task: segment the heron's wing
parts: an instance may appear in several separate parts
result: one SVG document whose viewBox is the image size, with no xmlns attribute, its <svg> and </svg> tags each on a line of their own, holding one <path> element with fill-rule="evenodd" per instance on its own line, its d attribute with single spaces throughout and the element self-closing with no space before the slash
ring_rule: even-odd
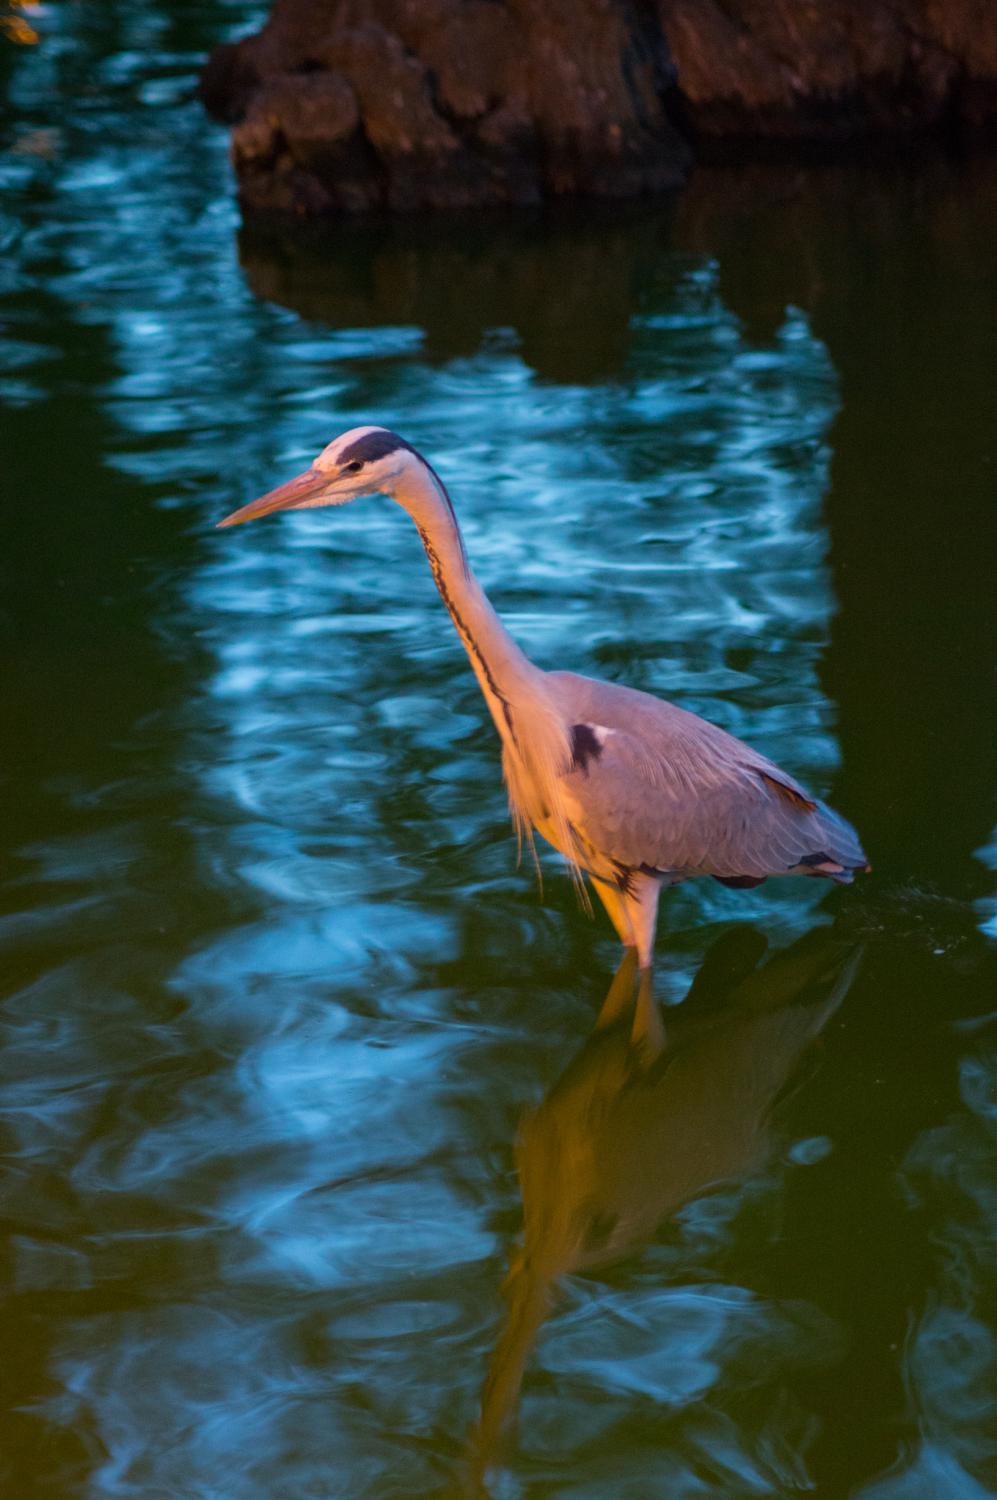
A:
<svg viewBox="0 0 997 1500">
<path fill-rule="evenodd" d="M 794 870 L 846 879 L 867 862 L 852 828 L 827 807 L 810 797 L 792 777 L 733 737 L 695 715 L 644 694 L 563 674 L 553 674 L 567 686 L 565 707 L 590 711 L 571 725 L 573 760 L 563 779 L 568 817 L 584 843 L 622 868 L 710 874 L 745 883 Z"/>
</svg>

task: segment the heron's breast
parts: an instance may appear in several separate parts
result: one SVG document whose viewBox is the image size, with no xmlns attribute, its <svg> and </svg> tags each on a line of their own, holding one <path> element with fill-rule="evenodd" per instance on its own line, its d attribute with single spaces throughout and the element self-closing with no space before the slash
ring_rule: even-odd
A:
<svg viewBox="0 0 997 1500">
<path fill-rule="evenodd" d="M 616 880 L 618 867 L 611 857 L 599 850 L 596 845 L 586 834 L 580 809 L 566 798 L 562 810 L 564 817 L 560 822 L 548 814 L 533 820 L 534 827 L 547 842 L 567 859 L 591 875 L 609 881 Z"/>
</svg>

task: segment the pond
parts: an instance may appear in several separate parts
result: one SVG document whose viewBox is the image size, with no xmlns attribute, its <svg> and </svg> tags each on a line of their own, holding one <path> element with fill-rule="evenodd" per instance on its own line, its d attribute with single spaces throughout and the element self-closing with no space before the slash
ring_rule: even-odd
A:
<svg viewBox="0 0 997 1500">
<path fill-rule="evenodd" d="M 0 39 L 3 437 L 2 984 L 4 1492 L 18 1497 L 219 1500 L 385 1500 L 478 1492 L 511 1497 L 860 1497 L 864 1500 L 977 1500 L 995 1487 L 994 1246 L 997 1228 L 992 667 L 997 163 L 703 169 L 677 201 L 325 228 L 240 224 L 224 141 L 191 96 L 204 53 L 262 12 L 205 0 L 200 5 L 45 6 L 32 44 Z M 623 1035 L 592 1030 L 620 954 L 607 922 L 580 906 L 555 855 L 517 865 L 492 726 L 407 518 L 385 498 L 216 532 L 221 516 L 302 468 L 338 431 L 368 421 L 396 428 L 428 456 L 450 487 L 474 565 L 512 631 L 536 661 L 642 687 L 709 716 L 776 759 L 860 827 L 874 873 L 847 891 L 790 880 L 743 892 L 695 881 L 664 897 L 655 984 L 666 1015 L 668 1067 L 636 1072 Z"/>
</svg>

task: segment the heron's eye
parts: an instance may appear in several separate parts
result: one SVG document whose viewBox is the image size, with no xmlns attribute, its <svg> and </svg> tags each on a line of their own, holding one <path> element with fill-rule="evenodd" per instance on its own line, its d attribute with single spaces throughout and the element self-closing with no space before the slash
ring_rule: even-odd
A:
<svg viewBox="0 0 997 1500">
<path fill-rule="evenodd" d="M 356 473 L 360 471 L 363 466 L 362 462 L 358 461 L 353 461 L 343 466 L 342 473 Z"/>
</svg>

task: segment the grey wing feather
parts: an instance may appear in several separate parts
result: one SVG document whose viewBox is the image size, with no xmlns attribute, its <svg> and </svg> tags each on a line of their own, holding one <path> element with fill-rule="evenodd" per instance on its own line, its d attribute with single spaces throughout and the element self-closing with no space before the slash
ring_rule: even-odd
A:
<svg viewBox="0 0 997 1500">
<path fill-rule="evenodd" d="M 811 798 L 790 775 L 737 739 L 695 715 L 643 693 L 564 672 L 549 676 L 561 709 L 575 725 L 587 726 L 591 733 L 579 742 L 589 751 L 577 757 L 565 777 L 565 787 L 580 812 L 577 831 L 597 851 L 623 867 L 756 879 L 794 871 L 847 879 L 867 862 L 854 830 L 831 809 Z"/>
</svg>

